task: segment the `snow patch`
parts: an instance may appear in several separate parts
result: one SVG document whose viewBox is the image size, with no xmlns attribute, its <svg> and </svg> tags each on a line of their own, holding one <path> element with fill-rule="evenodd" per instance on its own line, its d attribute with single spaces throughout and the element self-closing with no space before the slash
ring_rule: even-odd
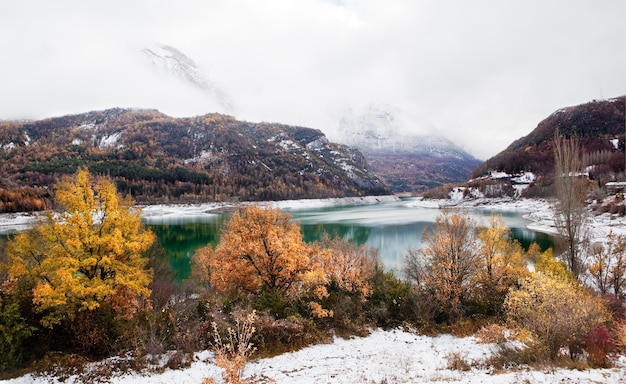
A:
<svg viewBox="0 0 626 384">
<path fill-rule="evenodd" d="M 15 143 L 11 142 L 10 143 L 2 145 L 2 147 L 1 148 L 7 152 L 9 152 L 15 148 L 16 147 Z"/>
<path fill-rule="evenodd" d="M 79 126 L 79 129 L 87 130 L 91 130 L 96 128 L 97 127 L 95 123 L 91 122 L 93 123 L 83 123 L 83 124 Z"/>
<path fill-rule="evenodd" d="M 313 150 L 318 150 L 324 148 L 329 142 L 329 140 L 324 136 L 305 145 L 310 149 Z"/>
<path fill-rule="evenodd" d="M 119 140 L 121 138 L 122 132 L 116 132 L 111 135 L 107 135 L 103 136 L 98 144 L 99 148 L 108 148 L 114 146 Z"/>
</svg>

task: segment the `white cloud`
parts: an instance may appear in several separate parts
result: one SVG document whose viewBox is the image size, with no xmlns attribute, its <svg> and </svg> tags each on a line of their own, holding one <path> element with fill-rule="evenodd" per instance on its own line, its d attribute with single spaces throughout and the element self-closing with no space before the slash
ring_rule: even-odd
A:
<svg viewBox="0 0 626 384">
<path fill-rule="evenodd" d="M 623 21 L 626 3 L 619 0 L 601 2 L 556 0 L 547 2 L 501 1 L 322 0 L 280 1 L 237 0 L 156 2 L 150 1 L 0 1 L 0 51 L 3 57 L 0 69 L 0 118 L 42 117 L 112 107 L 156 108 L 174 116 L 195 115 L 218 111 L 221 105 L 187 84 L 152 70 L 138 52 L 153 41 L 173 45 L 195 61 L 204 73 L 233 99 L 238 118 L 307 125 L 329 132 L 335 127 L 334 115 L 339 111 L 372 103 L 385 103 L 401 108 L 410 121 L 407 130 L 430 131 L 433 127 L 482 159 L 503 150 L 509 143 L 531 131 L 541 119 L 560 107 L 626 94 L 626 25 Z"/>
</svg>

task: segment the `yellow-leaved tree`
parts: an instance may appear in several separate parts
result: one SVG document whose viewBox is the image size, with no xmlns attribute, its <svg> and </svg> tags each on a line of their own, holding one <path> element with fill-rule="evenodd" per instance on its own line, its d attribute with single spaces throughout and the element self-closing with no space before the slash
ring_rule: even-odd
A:
<svg viewBox="0 0 626 384">
<path fill-rule="evenodd" d="M 530 273 L 524 261 L 540 251 L 536 243 L 530 246 L 529 252 L 525 252 L 520 243 L 511 239 L 511 230 L 506 227 L 501 215 L 492 213 L 489 220 L 489 226 L 479 229 L 477 234 L 479 250 L 480 267 L 472 277 L 471 292 L 470 297 L 474 304 L 481 313 L 493 316 L 500 314 L 504 300 L 510 287 L 517 283 L 520 278 L 527 277 Z"/>
<path fill-rule="evenodd" d="M 579 284 L 573 277 L 563 278 L 557 274 L 538 272 L 525 279 L 521 279 L 518 287 L 511 288 L 505 302 L 505 306 L 508 320 L 519 327 L 530 331 L 544 344 L 548 351 L 551 359 L 556 358 L 563 347 L 569 347 L 570 354 L 574 355 L 580 349 L 587 334 L 596 325 L 608 320 L 608 313 L 602 302 Z"/>
<path fill-rule="evenodd" d="M 65 320 L 72 321 L 78 314 L 93 311 L 104 305 L 110 307 L 117 317 L 130 318 L 150 295 L 149 285 L 153 274 L 147 267 L 148 260 L 141 256 L 155 241 L 155 235 L 143 226 L 139 213 L 132 209 L 131 200 L 122 198 L 111 181 L 102 178 L 95 183 L 86 167 L 78 170 L 74 178 L 68 178 L 57 185 L 55 191 L 55 202 L 65 210 L 60 213 L 46 212 L 45 216 L 34 228 L 17 234 L 7 246 L 9 279 L 15 282 L 15 286 L 30 287 L 35 310 L 42 314 L 41 325 L 51 328 Z"/>
</svg>

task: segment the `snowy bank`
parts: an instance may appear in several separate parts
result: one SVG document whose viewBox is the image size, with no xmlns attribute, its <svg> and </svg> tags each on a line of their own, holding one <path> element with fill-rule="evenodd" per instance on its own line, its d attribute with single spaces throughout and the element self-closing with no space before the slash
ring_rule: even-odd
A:
<svg viewBox="0 0 626 384">
<path fill-rule="evenodd" d="M 142 217 L 147 218 L 186 217 L 197 217 L 201 216 L 212 215 L 246 206 L 255 205 L 278 208 L 284 210 L 309 209 L 336 206 L 357 205 L 373 204 L 398 201 L 401 200 L 396 196 L 390 195 L 380 196 L 350 197 L 343 198 L 309 199 L 270 201 L 259 202 L 221 203 L 157 205 L 138 206 L 142 211 Z"/>
<path fill-rule="evenodd" d="M 451 199 L 431 200 L 417 199 L 408 203 L 408 206 L 438 209 L 481 210 L 500 212 L 519 212 L 524 214 L 523 218 L 531 222 L 526 227 L 533 231 L 554 235 L 558 233 L 554 221 L 553 203 L 545 199 L 507 198 L 478 198 L 476 199 Z M 590 213 L 587 222 L 589 240 L 593 243 L 605 243 L 608 235 L 611 231 L 618 235 L 626 235 L 626 217 L 607 213 L 598 214 Z"/>
<path fill-rule="evenodd" d="M 399 201 L 399 197 L 391 195 L 375 196 L 317 199 L 308 199 L 258 202 L 237 202 L 190 204 L 168 204 L 140 205 L 136 206 L 141 210 L 141 216 L 146 219 L 183 218 L 210 217 L 226 211 L 231 211 L 241 207 L 252 205 L 258 205 L 286 210 L 306 209 L 336 206 L 359 205 L 383 203 Z M 0 214 L 0 234 L 27 229 L 33 226 L 44 215 L 40 212 L 33 213 L 22 213 Z"/>
<path fill-rule="evenodd" d="M 496 372 L 485 364 L 486 359 L 492 356 L 497 347 L 493 344 L 481 344 L 473 337 L 460 338 L 449 335 L 432 337 L 401 330 L 375 330 L 368 337 L 347 339 L 335 338 L 334 343 L 316 345 L 270 358 L 252 360 L 246 367 L 245 375 L 260 378 L 269 378 L 280 384 L 335 383 L 339 384 L 366 383 L 486 383 L 555 383 L 559 382 L 576 383 L 611 383 L 626 382 L 626 360 L 616 361 L 616 367 L 611 369 L 571 370 L 550 367 L 539 371 L 528 367 L 513 368 L 504 372 Z M 196 360 L 189 368 L 178 370 L 166 369 L 162 372 L 149 374 L 129 373 L 103 380 L 112 384 L 184 384 L 200 384 L 203 378 L 212 377 L 221 383 L 221 370 L 213 364 L 213 354 L 205 351 L 196 354 Z M 61 383 L 55 377 L 27 375 L 19 378 L 0 382 L 6 384 L 27 384 Z M 461 361 L 467 365 L 467 370 L 450 369 L 452 363 Z M 79 376 L 72 376 L 63 382 L 67 384 L 79 383 Z"/>
</svg>

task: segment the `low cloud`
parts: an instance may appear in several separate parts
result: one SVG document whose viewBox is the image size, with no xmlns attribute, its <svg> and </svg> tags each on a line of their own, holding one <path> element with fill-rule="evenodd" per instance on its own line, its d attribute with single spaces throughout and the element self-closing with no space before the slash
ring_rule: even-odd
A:
<svg viewBox="0 0 626 384">
<path fill-rule="evenodd" d="M 240 119 L 298 124 L 318 128 L 332 136 L 342 110 L 363 108 L 373 104 L 388 104 L 402 111 L 403 129 L 419 133 L 436 133 L 446 136 L 479 158 L 490 157 L 530 130 L 557 108 L 626 94 L 626 25 L 623 21 L 626 5 L 623 1 L 553 1 L 546 3 L 483 1 L 456 1 L 366 0 L 326 1 L 322 0 L 282 1 L 178 1 L 164 5 L 147 0 L 130 2 L 26 1 L 0 3 L 0 49 L 4 56 L 0 72 L 0 118 L 40 118 L 112 107 L 155 108 L 176 117 L 218 112 L 234 113 Z M 154 43 L 171 45 L 195 61 L 200 72 L 233 101 L 233 111 L 226 111 L 222 102 L 171 74 L 155 70 L 140 51 Z"/>
</svg>

